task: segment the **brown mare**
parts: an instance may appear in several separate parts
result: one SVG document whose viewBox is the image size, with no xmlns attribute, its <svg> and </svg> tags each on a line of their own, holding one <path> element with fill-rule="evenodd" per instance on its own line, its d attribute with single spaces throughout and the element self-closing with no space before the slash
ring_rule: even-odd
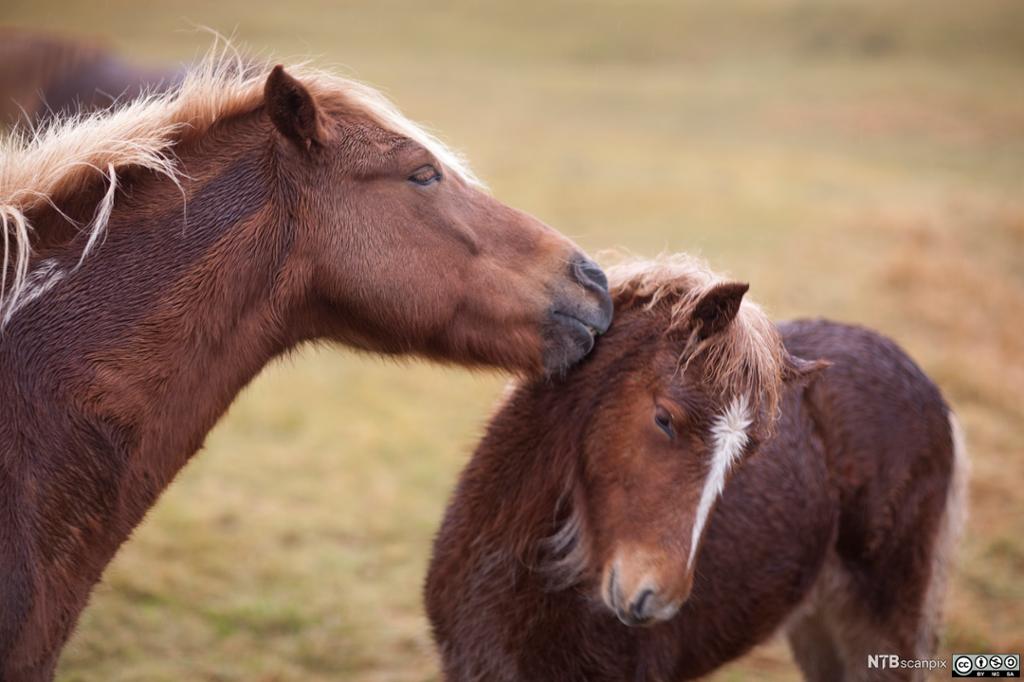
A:
<svg viewBox="0 0 1024 682">
<path fill-rule="evenodd" d="M 773 326 L 757 307 L 741 300 L 748 286 L 722 281 L 699 263 L 681 258 L 668 263 L 634 266 L 612 275 L 617 320 L 589 357 L 561 381 L 523 383 L 507 397 L 463 474 L 436 541 L 424 597 L 447 679 L 454 681 L 676 681 L 706 675 L 783 628 L 806 678 L 825 681 L 914 677 L 912 671 L 867 670 L 868 653 L 926 657 L 933 653 L 944 579 L 962 508 L 964 464 L 952 415 L 936 387 L 896 345 L 872 331 L 820 320 Z"/>
<path fill-rule="evenodd" d="M 610 322 L 611 304 L 604 273 L 561 234 L 486 194 L 458 158 L 399 114 L 379 93 L 355 82 L 308 70 L 267 69 L 257 73 L 229 60 L 213 59 L 186 77 L 179 90 L 8 142 L 0 155 L 0 212 L 5 246 L 0 357 L 0 680 L 49 680 L 61 649 L 107 563 L 241 390 L 270 360 L 307 341 L 323 339 L 378 353 L 411 355 L 466 366 L 493 366 L 527 374 L 560 373 L 585 355 Z"/>
<path fill-rule="evenodd" d="M 88 112 L 113 106 L 116 102 L 134 99 L 145 92 L 160 91 L 177 85 L 184 74 L 174 70 L 142 67 L 129 63 L 101 43 L 84 39 L 11 27 L 0 27 L 0 126 L 19 124 L 34 125 L 49 119 L 83 111 Z"/>
</svg>

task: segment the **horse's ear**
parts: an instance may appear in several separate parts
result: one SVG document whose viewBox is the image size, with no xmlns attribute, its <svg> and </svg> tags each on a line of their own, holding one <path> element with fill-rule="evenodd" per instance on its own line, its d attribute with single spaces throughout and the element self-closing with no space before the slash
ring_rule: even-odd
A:
<svg viewBox="0 0 1024 682">
<path fill-rule="evenodd" d="M 830 361 L 821 359 L 813 361 L 805 360 L 787 353 L 782 374 L 783 382 L 790 383 L 806 384 L 816 378 L 821 371 L 832 365 Z"/>
<path fill-rule="evenodd" d="M 277 65 L 272 70 L 266 82 L 264 90 L 266 107 L 270 118 L 277 130 L 291 141 L 305 149 L 322 144 L 324 136 L 320 120 L 320 114 L 315 100 L 303 84 L 285 71 L 282 65 Z"/>
<path fill-rule="evenodd" d="M 693 318 L 695 324 L 699 324 L 698 337 L 702 340 L 718 334 L 728 326 L 738 313 L 743 297 L 749 289 L 749 284 L 737 282 L 728 282 L 715 285 L 701 296 L 694 309 Z"/>
</svg>

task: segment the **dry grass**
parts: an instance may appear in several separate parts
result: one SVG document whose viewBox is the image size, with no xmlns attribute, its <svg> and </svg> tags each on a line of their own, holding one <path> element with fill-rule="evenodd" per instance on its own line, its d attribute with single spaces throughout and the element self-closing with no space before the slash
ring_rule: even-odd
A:
<svg viewBox="0 0 1024 682">
<path fill-rule="evenodd" d="M 822 315 L 876 326 L 904 344 L 945 390 L 963 418 L 973 455 L 972 514 L 951 598 L 944 650 L 1024 651 L 1024 456 L 1024 88 L 1024 6 L 1017 0 L 931 2 L 746 0 L 730 3 L 523 2 L 488 8 L 446 2 L 346 4 L 309 0 L 272 9 L 232 0 L 215 3 L 14 2 L 5 5 L 5 20 L 97 32 L 150 61 L 187 58 L 207 47 L 207 37 L 180 29 L 189 21 L 209 25 L 284 55 L 314 54 L 356 67 L 356 75 L 385 87 L 412 117 L 432 123 L 469 156 L 500 198 L 543 217 L 593 250 L 619 245 L 647 256 L 662 250 L 694 251 L 754 285 L 752 295 L 778 316 Z M 245 394 L 114 562 L 61 663 L 61 680 L 435 680 L 437 673 L 419 595 L 430 539 L 457 471 L 464 462 L 503 379 L 421 366 L 389 365 L 333 350 L 306 353 L 265 373 Z M 720 673 L 718 679 L 797 680 L 784 648 L 776 641 Z"/>
</svg>

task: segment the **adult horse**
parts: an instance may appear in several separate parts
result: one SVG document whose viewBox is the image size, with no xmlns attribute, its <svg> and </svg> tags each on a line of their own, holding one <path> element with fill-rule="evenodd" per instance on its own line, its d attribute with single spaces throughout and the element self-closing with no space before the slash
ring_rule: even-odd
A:
<svg viewBox="0 0 1024 682">
<path fill-rule="evenodd" d="M 158 91 L 173 87 L 179 83 L 183 73 L 174 70 L 140 66 L 130 63 L 97 41 L 12 27 L 0 27 L 0 125 L 30 124 L 35 125 L 55 117 L 107 108 L 119 102 L 134 99 L 146 92 Z"/>
<path fill-rule="evenodd" d="M 240 391 L 272 359 L 308 340 L 326 339 L 369 351 L 536 374 L 561 372 L 585 355 L 611 318 L 605 274 L 561 234 L 484 193 L 460 159 L 404 117 L 371 88 L 321 72 L 275 68 L 259 72 L 234 61 L 214 58 L 188 75 L 178 90 L 7 142 L 0 158 L 0 214 L 4 241 L 0 349 L 0 674 L 3 681 L 50 679 L 59 652 L 108 561 Z"/>
<path fill-rule="evenodd" d="M 895 344 L 868 330 L 822 321 L 801 322 L 775 327 L 754 304 L 741 303 L 748 286 L 723 280 L 695 261 L 679 259 L 658 265 L 638 265 L 612 276 L 617 320 L 591 356 L 559 383 L 525 382 L 507 398 L 465 471 L 437 536 L 426 591 L 427 608 L 448 680 L 508 682 L 673 682 L 705 675 L 784 627 L 804 675 L 813 680 L 908 679 L 923 673 L 916 668 L 868 669 L 868 654 L 895 654 L 907 660 L 931 657 L 950 551 L 962 511 L 964 464 L 954 422 L 938 390 Z M 800 360 L 826 358 L 832 366 Z"/>
</svg>

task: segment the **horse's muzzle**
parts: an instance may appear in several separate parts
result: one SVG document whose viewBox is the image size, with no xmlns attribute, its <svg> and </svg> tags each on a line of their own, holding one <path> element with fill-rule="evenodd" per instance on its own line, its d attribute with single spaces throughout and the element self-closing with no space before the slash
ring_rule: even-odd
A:
<svg viewBox="0 0 1024 682">
<path fill-rule="evenodd" d="M 545 371 L 549 374 L 560 374 L 578 362 L 592 350 L 596 337 L 609 329 L 613 314 L 613 304 L 609 293 L 607 276 L 598 265 L 582 254 L 578 254 L 569 262 L 567 283 L 556 290 L 544 332 L 545 345 L 544 354 Z"/>
</svg>

